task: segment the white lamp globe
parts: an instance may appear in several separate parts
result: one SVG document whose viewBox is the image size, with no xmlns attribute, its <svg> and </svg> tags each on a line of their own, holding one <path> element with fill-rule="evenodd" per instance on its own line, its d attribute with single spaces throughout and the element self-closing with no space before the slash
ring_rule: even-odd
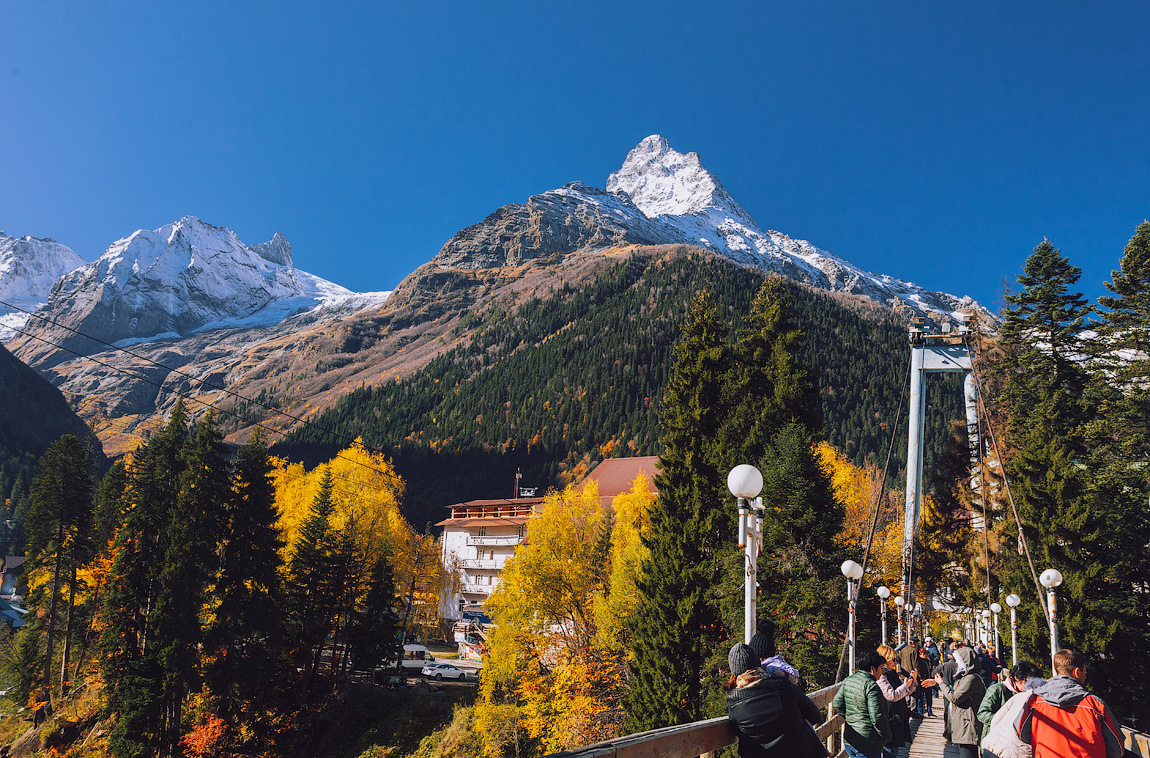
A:
<svg viewBox="0 0 1150 758">
<path fill-rule="evenodd" d="M 981 615 L 983 619 L 989 619 L 991 615 L 991 611 L 989 610 L 985 610 L 981 611 Z"/>
<path fill-rule="evenodd" d="M 753 499 L 759 495 L 763 486 L 763 477 L 757 468 L 748 464 L 741 464 L 730 470 L 727 481 L 729 490 L 736 498 Z"/>
<path fill-rule="evenodd" d="M 1043 586 L 1049 589 L 1054 589 L 1061 585 L 1063 581 L 1063 575 L 1056 569 L 1051 568 L 1044 571 L 1040 577 L 1040 581 Z"/>
<path fill-rule="evenodd" d="M 861 578 L 863 574 L 863 570 L 862 566 L 852 560 L 846 560 L 841 566 L 841 571 L 844 576 L 845 577 L 852 580 L 857 580 Z"/>
<path fill-rule="evenodd" d="M 904 598 L 900 595 L 894 599 L 895 604 L 901 608 L 906 602 Z"/>
<path fill-rule="evenodd" d="M 890 595 L 890 590 L 884 586 L 880 586 L 876 591 L 879 597 L 885 601 Z"/>
<path fill-rule="evenodd" d="M 1007 605 L 1013 608 L 1019 606 L 1021 602 L 1021 598 L 1017 595 L 1013 593 L 1007 596 L 1006 601 Z"/>
<path fill-rule="evenodd" d="M 1002 612 L 1002 607 L 999 603 L 995 602 L 990 606 L 990 610 L 995 614 L 998 614 Z"/>
</svg>

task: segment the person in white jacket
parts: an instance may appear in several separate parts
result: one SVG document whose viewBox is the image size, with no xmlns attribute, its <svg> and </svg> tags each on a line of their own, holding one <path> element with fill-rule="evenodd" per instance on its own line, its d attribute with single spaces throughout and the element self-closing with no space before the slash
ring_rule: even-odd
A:
<svg viewBox="0 0 1150 758">
<path fill-rule="evenodd" d="M 988 730 L 983 736 L 981 744 L 984 756 L 991 755 L 1000 758 L 1032 758 L 1031 746 L 1021 740 L 1015 730 L 1015 723 L 1036 688 L 1045 684 L 1046 680 L 1040 677 L 1033 677 L 1023 682 L 1015 679 L 1012 683 L 1016 693 L 1007 700 L 994 714 Z"/>
</svg>

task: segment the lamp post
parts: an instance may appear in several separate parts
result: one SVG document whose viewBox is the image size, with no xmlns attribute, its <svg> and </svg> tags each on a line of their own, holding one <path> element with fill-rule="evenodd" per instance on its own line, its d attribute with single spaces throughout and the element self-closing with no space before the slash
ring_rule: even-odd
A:
<svg viewBox="0 0 1150 758">
<path fill-rule="evenodd" d="M 989 630 L 991 611 L 984 608 L 980 615 L 982 620 L 981 629 L 982 642 L 984 646 L 989 646 Z"/>
<path fill-rule="evenodd" d="M 914 618 L 913 614 L 916 606 L 913 602 L 909 602 L 905 605 L 904 609 L 906 617 L 906 641 L 909 643 L 911 639 L 915 634 Z"/>
<path fill-rule="evenodd" d="M 991 604 L 990 609 L 993 614 L 994 632 L 994 647 L 996 656 L 1001 662 L 1002 656 L 999 629 L 998 615 L 1003 611 L 1002 606 L 996 602 Z"/>
<path fill-rule="evenodd" d="M 890 595 L 890 590 L 885 586 L 881 586 L 875 591 L 880 598 L 881 614 L 881 629 L 882 643 L 887 644 L 887 627 L 886 623 L 887 607 L 887 600 Z"/>
<path fill-rule="evenodd" d="M 895 597 L 897 628 L 897 636 L 896 645 L 901 644 L 903 640 L 902 621 L 902 610 L 906 602 L 904 598 L 900 595 Z"/>
<path fill-rule="evenodd" d="M 1010 607 L 1011 619 L 1011 633 L 1012 655 L 1012 667 L 1017 665 L 1016 636 L 1017 625 L 1016 614 L 1016 608 L 1022 602 L 1018 595 L 1012 593 L 1006 597 L 1006 604 Z"/>
<path fill-rule="evenodd" d="M 1052 673 L 1053 669 L 1054 657 L 1058 649 L 1056 622 L 1056 596 L 1055 589 L 1060 586 L 1063 581 L 1063 575 L 1056 569 L 1051 568 L 1044 571 L 1040 577 L 1040 583 L 1047 588 L 1048 593 L 1047 597 L 1048 603 L 1051 646 Z"/>
<path fill-rule="evenodd" d="M 757 561 L 761 540 L 764 509 L 759 495 L 763 485 L 762 475 L 755 467 L 743 463 L 730 471 L 727 481 L 729 490 L 737 499 L 739 518 L 738 536 L 739 546 L 744 549 L 745 561 L 744 625 L 745 629 L 745 643 L 749 644 L 756 630 Z"/>
<path fill-rule="evenodd" d="M 853 673 L 855 669 L 855 602 L 853 588 L 854 582 L 861 579 L 863 572 L 862 566 L 852 560 L 847 560 L 841 566 L 841 571 L 847 581 L 848 621 L 849 651 L 849 668 L 848 673 Z"/>
</svg>

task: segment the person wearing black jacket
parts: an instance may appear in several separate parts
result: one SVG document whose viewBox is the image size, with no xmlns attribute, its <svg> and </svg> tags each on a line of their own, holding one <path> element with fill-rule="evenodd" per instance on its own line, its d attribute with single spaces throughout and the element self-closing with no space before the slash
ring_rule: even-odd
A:
<svg viewBox="0 0 1150 758">
<path fill-rule="evenodd" d="M 734 723 L 739 740 L 739 755 L 743 758 L 826 758 L 828 754 L 811 727 L 822 721 L 818 708 L 805 694 L 783 676 L 768 676 L 760 667 L 759 657 L 751 647 L 742 642 L 732 646 L 728 659 L 732 673 L 727 689 L 728 716 Z"/>
</svg>

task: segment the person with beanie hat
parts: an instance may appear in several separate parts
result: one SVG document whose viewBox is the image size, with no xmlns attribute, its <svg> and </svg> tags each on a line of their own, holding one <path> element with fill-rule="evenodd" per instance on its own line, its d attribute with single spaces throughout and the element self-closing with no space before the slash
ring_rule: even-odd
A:
<svg viewBox="0 0 1150 758">
<path fill-rule="evenodd" d="M 785 660 L 783 656 L 778 654 L 774 639 L 774 624 L 769 620 L 765 620 L 758 625 L 757 632 L 751 639 L 749 644 L 758 656 L 762 667 L 768 676 L 781 676 L 789 679 L 792 684 L 801 687 L 802 679 L 798 670 Z"/>
<path fill-rule="evenodd" d="M 739 741 L 739 755 L 744 758 L 827 758 L 828 754 L 811 726 L 821 722 L 820 710 L 807 696 L 786 678 L 768 675 L 761 667 L 758 653 L 746 643 L 736 643 L 730 650 L 728 660 L 732 675 L 727 685 L 728 716 L 734 724 Z"/>
</svg>

